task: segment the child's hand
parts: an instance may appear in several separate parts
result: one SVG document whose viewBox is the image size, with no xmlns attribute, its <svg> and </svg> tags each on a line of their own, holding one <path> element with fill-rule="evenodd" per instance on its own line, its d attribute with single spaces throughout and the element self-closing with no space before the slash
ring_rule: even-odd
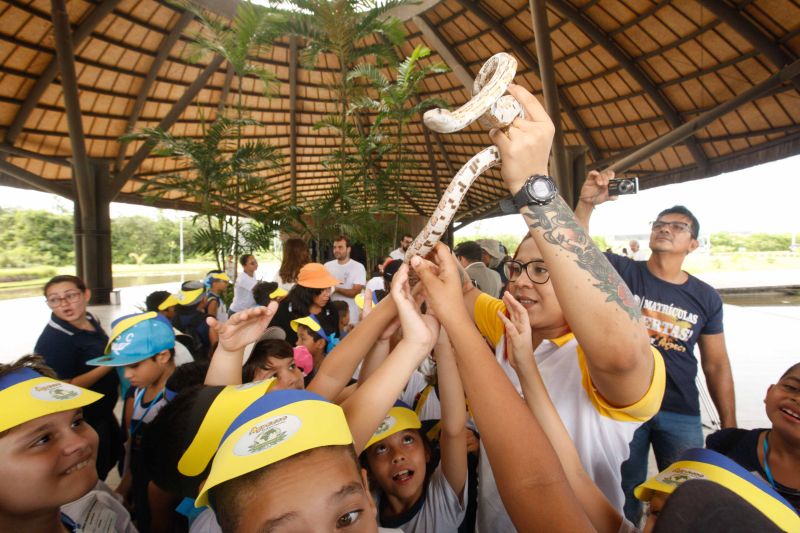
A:
<svg viewBox="0 0 800 533">
<path fill-rule="evenodd" d="M 434 258 L 435 264 L 416 256 L 411 259 L 411 265 L 419 277 L 425 290 L 427 303 L 438 317 L 445 318 L 462 309 L 463 294 L 461 277 L 455 260 L 447 246 L 442 243 L 437 243 L 434 249 Z"/>
<path fill-rule="evenodd" d="M 266 307 L 262 306 L 248 309 L 234 314 L 224 324 L 220 324 L 212 317 L 207 318 L 207 324 L 217 332 L 219 339 L 219 346 L 229 352 L 235 352 L 244 349 L 248 344 L 256 342 L 264 332 L 277 311 L 278 303 L 273 300 Z"/>
<path fill-rule="evenodd" d="M 509 361 L 514 370 L 526 369 L 535 364 L 532 342 L 530 320 L 527 310 L 508 291 L 503 295 L 503 300 L 509 313 L 510 319 L 498 311 L 498 315 L 505 325 L 506 341 L 509 348 Z"/>
<path fill-rule="evenodd" d="M 411 291 L 408 280 L 408 266 L 404 264 L 395 275 L 392 285 L 391 293 L 397 307 L 404 341 L 419 343 L 423 349 L 421 353 L 426 356 L 432 348 L 438 337 L 439 329 L 439 322 L 432 315 L 422 315 Z"/>
</svg>

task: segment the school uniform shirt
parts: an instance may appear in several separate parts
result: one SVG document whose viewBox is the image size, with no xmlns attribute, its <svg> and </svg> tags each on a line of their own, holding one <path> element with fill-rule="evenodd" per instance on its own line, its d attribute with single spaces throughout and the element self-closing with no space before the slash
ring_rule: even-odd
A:
<svg viewBox="0 0 800 533">
<path fill-rule="evenodd" d="M 586 364 L 584 352 L 571 332 L 561 337 L 543 341 L 536 349 L 534 355 L 544 383 L 558 413 L 571 437 L 586 471 L 615 508 L 622 510 L 624 499 L 621 487 L 620 466 L 629 457 L 629 443 L 639 425 L 657 413 L 664 393 L 665 381 L 664 363 L 659 351 L 651 347 L 654 363 L 654 374 L 648 391 L 637 403 L 624 407 L 615 407 L 607 403 L 593 386 Z M 478 530 L 482 533 L 514 531 L 513 525 L 502 504 L 482 443 L 479 469 Z M 506 356 L 503 322 L 497 317 L 497 311 L 505 313 L 505 306 L 501 301 L 482 294 L 477 299 L 474 312 L 477 327 L 496 349 L 496 359 L 517 391 L 522 395 L 520 383 Z"/>
<path fill-rule="evenodd" d="M 425 376 L 422 372 L 415 370 L 412 374 L 406 387 L 401 394 L 399 399 L 412 408 L 417 414 L 421 421 L 441 419 L 441 406 L 437 392 L 433 386 L 429 384 Z"/>
<path fill-rule="evenodd" d="M 252 291 L 258 280 L 253 276 L 248 275 L 246 272 L 242 272 L 236 279 L 234 286 L 234 297 L 230 307 L 231 312 L 239 312 L 257 306 Z"/>
<path fill-rule="evenodd" d="M 62 522 L 74 524 L 77 528 L 72 530 L 81 533 L 136 533 L 137 529 L 132 523 L 129 513 L 125 508 L 113 495 L 103 490 L 92 490 L 82 497 L 61 507 Z M 65 516 L 69 520 L 64 520 Z"/>
<path fill-rule="evenodd" d="M 366 284 L 365 289 L 369 289 L 373 293 L 379 290 L 385 290 L 385 279 L 381 276 L 376 276 L 368 280 Z"/>
<path fill-rule="evenodd" d="M 208 304 L 212 301 L 217 301 L 217 311 L 214 317 L 217 321 L 221 324 L 225 323 L 228 319 L 228 310 L 226 305 L 221 296 L 214 293 L 210 291 L 206 291 L 207 299 L 206 309 L 208 309 Z"/>
<path fill-rule="evenodd" d="M 327 271 L 336 279 L 342 281 L 342 288 L 349 289 L 356 285 L 364 286 L 366 283 L 366 272 L 364 266 L 357 261 L 350 259 L 345 264 L 341 264 L 335 259 L 325 263 L 324 265 Z M 332 300 L 344 301 L 348 304 L 350 324 L 356 324 L 359 319 L 359 309 L 355 301 L 354 297 L 346 297 L 334 291 L 331 297 Z"/>
<path fill-rule="evenodd" d="M 397 528 L 405 533 L 414 533 L 455 532 L 464 519 L 468 497 L 468 480 L 465 481 L 462 497 L 456 494 L 446 479 L 442 471 L 440 463 L 431 475 L 427 486 L 424 490 L 423 495 L 411 509 L 399 516 L 388 519 L 381 519 L 381 510 L 387 505 L 379 495 L 375 494 L 375 500 L 378 506 L 379 525 L 391 528 Z"/>
</svg>

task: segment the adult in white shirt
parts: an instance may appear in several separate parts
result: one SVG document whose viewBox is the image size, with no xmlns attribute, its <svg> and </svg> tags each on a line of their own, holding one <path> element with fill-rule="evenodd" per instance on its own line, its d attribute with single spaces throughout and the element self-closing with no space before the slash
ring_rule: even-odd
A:
<svg viewBox="0 0 800 533">
<path fill-rule="evenodd" d="M 413 237 L 409 234 L 404 234 L 399 243 L 398 248 L 394 250 L 390 253 L 390 257 L 394 260 L 403 260 L 407 251 L 409 247 L 413 241 Z"/>
<path fill-rule="evenodd" d="M 628 256 L 632 259 L 638 261 L 645 261 L 648 259 L 648 255 L 645 250 L 641 250 L 638 240 L 631 240 L 629 243 L 630 248 L 630 252 Z"/>
<path fill-rule="evenodd" d="M 366 274 L 365 267 L 360 263 L 350 258 L 351 247 L 349 237 L 342 235 L 334 239 L 333 252 L 335 259 L 327 262 L 324 266 L 333 277 L 343 282 L 337 285 L 331 299 L 347 302 L 350 313 L 350 324 L 356 324 L 359 319 L 359 309 L 353 298 L 363 290 L 366 282 Z"/>
<path fill-rule="evenodd" d="M 258 267 L 258 263 L 254 255 L 250 254 L 245 254 L 241 256 L 239 261 L 242 267 L 242 272 L 236 279 L 234 287 L 234 297 L 230 307 L 231 312 L 238 312 L 253 307 L 258 306 L 252 294 L 252 289 L 258 281 L 254 275 Z"/>
</svg>

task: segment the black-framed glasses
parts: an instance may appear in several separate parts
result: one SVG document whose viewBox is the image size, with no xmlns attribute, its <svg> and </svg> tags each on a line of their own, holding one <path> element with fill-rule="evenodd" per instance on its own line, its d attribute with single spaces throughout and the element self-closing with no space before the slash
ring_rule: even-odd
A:
<svg viewBox="0 0 800 533">
<path fill-rule="evenodd" d="M 504 272 L 509 281 L 514 282 L 520 277 L 524 270 L 528 277 L 534 284 L 546 284 L 550 277 L 549 271 L 545 265 L 543 260 L 535 260 L 524 263 L 514 260 L 506 260 L 503 265 Z"/>
<path fill-rule="evenodd" d="M 685 222 L 675 221 L 667 221 L 658 220 L 651 222 L 651 231 L 659 231 L 667 225 L 674 233 L 687 232 L 691 232 L 691 226 Z"/>
<path fill-rule="evenodd" d="M 65 293 L 63 297 L 55 295 L 52 295 L 46 298 L 47 305 L 51 308 L 56 308 L 63 304 L 65 300 L 68 304 L 72 304 L 78 302 L 82 296 L 82 292 L 78 291 L 70 291 Z"/>
</svg>

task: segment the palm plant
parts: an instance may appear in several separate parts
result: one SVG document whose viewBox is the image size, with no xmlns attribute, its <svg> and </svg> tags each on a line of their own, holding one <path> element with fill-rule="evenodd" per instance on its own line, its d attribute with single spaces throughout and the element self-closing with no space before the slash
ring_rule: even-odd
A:
<svg viewBox="0 0 800 533">
<path fill-rule="evenodd" d="M 240 204 L 241 196 L 269 193 L 268 183 L 263 176 L 263 172 L 272 170 L 282 165 L 282 157 L 279 150 L 259 141 L 242 142 L 241 127 L 259 125 L 251 119 L 238 119 L 219 116 L 215 121 L 204 127 L 204 135 L 200 138 L 177 136 L 158 128 L 148 128 L 125 136 L 124 141 L 141 140 L 155 144 L 154 154 L 169 157 L 178 162 L 178 169 L 155 180 L 146 182 L 139 191 L 161 197 L 175 191 L 199 204 L 199 213 L 195 218 L 195 222 L 202 218 L 201 227 L 195 232 L 193 246 L 202 253 L 213 253 L 219 268 L 223 266 L 225 256 L 242 246 L 238 216 L 243 214 Z"/>
</svg>

